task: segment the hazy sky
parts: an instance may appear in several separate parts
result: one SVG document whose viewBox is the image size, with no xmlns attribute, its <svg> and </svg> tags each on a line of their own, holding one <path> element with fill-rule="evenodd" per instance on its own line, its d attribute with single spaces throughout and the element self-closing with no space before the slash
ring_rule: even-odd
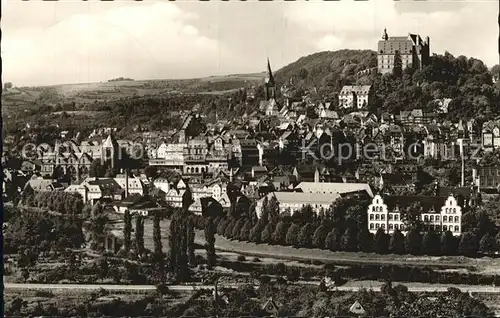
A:
<svg viewBox="0 0 500 318">
<path fill-rule="evenodd" d="M 264 71 L 268 55 L 273 69 L 277 69 L 305 55 L 325 50 L 350 49 L 375 49 L 385 25 L 389 35 L 404 36 L 410 32 L 431 37 L 431 51 L 439 54 L 447 50 L 455 56 L 464 55 L 482 59 L 489 67 L 498 63 L 498 0 L 468 1 L 455 1 L 372 0 L 364 2 L 349 0 L 326 2 L 321 1 L 277 2 L 219 2 L 179 1 L 175 2 L 93 1 L 62 1 L 54 2 L 2 0 L 2 33 L 3 81 L 11 81 L 17 86 L 104 81 L 121 76 L 137 79 L 202 77 L 213 75 Z"/>
</svg>

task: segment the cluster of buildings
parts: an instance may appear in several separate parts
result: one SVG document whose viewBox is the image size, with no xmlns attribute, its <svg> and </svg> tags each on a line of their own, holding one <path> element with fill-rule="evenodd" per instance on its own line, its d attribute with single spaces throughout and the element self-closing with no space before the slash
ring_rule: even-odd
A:
<svg viewBox="0 0 500 318">
<path fill-rule="evenodd" d="M 474 120 L 453 122 L 443 120 L 438 113 L 427 113 L 420 109 L 392 114 L 386 113 L 374 114 L 368 111 L 368 106 L 373 97 L 373 88 L 369 85 L 345 85 L 338 94 L 337 107 L 330 101 L 313 101 L 307 92 L 302 96 L 293 96 L 290 87 L 280 89 L 285 98 L 278 101 L 276 83 L 268 60 L 267 68 L 268 72 L 264 85 L 265 98 L 254 112 L 228 121 L 206 124 L 202 115 L 195 112 L 186 113 L 180 129 L 167 135 L 145 135 L 141 140 L 115 140 L 112 128 L 94 131 L 87 141 L 68 140 L 37 148 L 34 160 L 24 160 L 20 171 L 4 170 L 7 186 L 14 184 L 15 191 L 20 192 L 28 185 L 37 191 L 64 191 L 80 194 L 85 202 L 108 201 L 119 214 L 127 210 L 146 215 L 170 206 L 180 209 L 185 191 L 190 191 L 195 201 L 189 209 L 194 213 L 201 213 L 213 203 L 226 210 L 235 204 L 248 208 L 251 201 L 256 201 L 256 213 L 260 216 L 265 198 L 275 198 L 279 203 L 280 212 L 296 212 L 309 204 L 316 213 L 329 209 L 334 200 L 354 194 L 361 194 L 371 198 L 372 203 L 368 209 L 368 229 L 373 233 L 380 227 L 391 233 L 396 229 L 406 232 L 402 211 L 415 202 L 420 202 L 423 208 L 421 219 L 428 228 L 461 234 L 462 209 L 474 203 L 475 194 L 482 189 L 495 189 L 500 183 L 500 167 L 480 167 L 473 173 L 473 187 L 466 187 L 462 170 L 462 186 L 458 189 L 444 189 L 432 196 L 407 195 L 415 192 L 417 184 L 430 184 L 436 181 L 414 163 L 423 159 L 462 161 L 479 146 L 486 151 L 500 147 L 500 121 L 489 121 L 479 128 Z M 391 72 L 399 55 L 403 68 L 411 65 L 420 68 L 428 62 L 430 53 L 430 38 L 423 41 L 419 35 L 410 34 L 406 37 L 389 37 L 385 29 L 382 39 L 378 44 L 378 72 L 383 73 Z M 139 142 L 143 147 L 143 161 L 159 170 L 167 173 L 154 178 L 124 170 L 116 177 L 89 177 L 93 162 L 97 160 L 113 169 L 127 168 L 124 159 Z M 341 145 L 350 145 L 356 160 L 359 164 L 355 171 L 340 173 L 336 168 L 341 162 L 331 165 L 325 158 L 313 159 L 326 144 L 334 151 Z M 57 182 L 57 175 L 70 175 L 79 181 L 72 184 Z M 446 113 L 451 99 L 435 99 L 442 113 Z M 368 145 L 372 146 L 368 158 L 366 154 L 359 155 Z M 407 194 L 387 193 L 389 189 Z M 99 139 L 103 132 L 108 136 L 104 139 Z M 383 167 L 374 172 L 377 163 Z"/>
</svg>

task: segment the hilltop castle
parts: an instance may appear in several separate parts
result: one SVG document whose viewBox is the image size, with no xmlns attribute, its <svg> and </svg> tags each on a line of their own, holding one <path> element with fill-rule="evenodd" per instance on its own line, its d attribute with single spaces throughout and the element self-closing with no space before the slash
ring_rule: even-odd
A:
<svg viewBox="0 0 500 318">
<path fill-rule="evenodd" d="M 425 42 L 418 34 L 413 34 L 409 33 L 408 36 L 401 36 L 389 37 L 385 28 L 382 37 L 382 38 L 378 43 L 378 55 L 377 60 L 378 68 L 378 72 L 383 74 L 392 72 L 394 65 L 394 59 L 396 52 L 400 53 L 403 71 L 407 67 L 412 66 L 419 69 L 428 63 L 430 56 L 430 39 L 427 35 Z"/>
</svg>

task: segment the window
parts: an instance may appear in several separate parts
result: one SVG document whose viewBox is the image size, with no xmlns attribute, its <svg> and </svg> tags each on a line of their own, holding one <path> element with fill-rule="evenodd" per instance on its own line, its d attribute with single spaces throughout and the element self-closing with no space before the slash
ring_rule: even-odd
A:
<svg viewBox="0 0 500 318">
<path fill-rule="evenodd" d="M 445 224 L 443 227 L 443 231 L 447 231 L 447 227 Z"/>
<path fill-rule="evenodd" d="M 398 224 L 395 224 L 394 227 L 396 229 L 398 229 L 399 225 L 398 227 Z"/>
<path fill-rule="evenodd" d="M 383 224 L 385 223 L 381 224 L 382 229 L 385 229 L 385 224 Z"/>
<path fill-rule="evenodd" d="M 459 221 L 459 217 L 457 216 L 456 215 L 454 219 L 455 223 L 458 223 Z"/>
<path fill-rule="evenodd" d="M 397 220 L 395 221 L 399 220 L 399 214 L 395 214 L 394 216 L 394 220 Z"/>
<path fill-rule="evenodd" d="M 370 220 L 374 220 L 374 215 L 372 214 L 370 214 Z"/>
<path fill-rule="evenodd" d="M 453 213 L 456 213 L 456 208 L 453 208 Z"/>
<path fill-rule="evenodd" d="M 384 221 L 385 221 L 385 215 L 383 214 L 381 214 L 381 220 Z"/>
<path fill-rule="evenodd" d="M 380 220 L 380 215 L 378 214 L 375 215 L 375 220 L 378 220 L 376 221 Z"/>
<path fill-rule="evenodd" d="M 428 215 L 425 215 L 424 217 L 424 221 L 429 221 L 429 219 Z"/>
<path fill-rule="evenodd" d="M 392 223 L 389 224 L 389 229 L 392 230 L 393 230 L 393 226 L 394 227 Z"/>
<path fill-rule="evenodd" d="M 380 226 L 380 224 L 378 223 L 376 223 L 376 228 L 377 230 Z"/>
<path fill-rule="evenodd" d="M 372 223 L 370 223 L 370 230 L 374 229 L 374 224 Z"/>
<path fill-rule="evenodd" d="M 436 215 L 435 218 L 436 221 L 439 221 L 440 220 L 440 216 L 438 215 Z"/>
<path fill-rule="evenodd" d="M 393 215 L 391 214 L 388 215 L 388 220 L 391 221 L 393 220 Z"/>
<path fill-rule="evenodd" d="M 443 216 L 443 222 L 447 222 L 447 216 Z"/>
<path fill-rule="evenodd" d="M 433 222 L 434 221 L 434 217 L 432 214 L 430 217 L 430 221 Z"/>
<path fill-rule="evenodd" d="M 401 223 L 400 230 L 403 231 L 405 230 L 405 226 L 402 224 Z"/>
<path fill-rule="evenodd" d="M 459 232 L 460 230 L 459 231 L 459 226 L 455 226 L 455 232 Z"/>
</svg>

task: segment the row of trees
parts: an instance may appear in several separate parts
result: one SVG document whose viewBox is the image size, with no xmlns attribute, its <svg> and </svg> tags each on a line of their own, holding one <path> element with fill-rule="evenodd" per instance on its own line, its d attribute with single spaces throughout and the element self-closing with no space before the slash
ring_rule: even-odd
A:
<svg viewBox="0 0 500 318">
<path fill-rule="evenodd" d="M 457 255 L 476 256 L 478 252 L 490 254 L 500 249 L 500 233 L 495 237 L 497 229 L 484 213 L 475 214 L 471 212 L 463 216 L 466 223 L 463 227 L 466 231 L 459 237 L 454 237 L 450 231 L 445 232 L 423 231 L 424 225 L 420 220 L 422 209 L 421 205 L 417 203 L 410 206 L 403 213 L 402 218 L 409 229 L 405 236 L 397 229 L 390 235 L 386 234 L 382 228 L 378 229 L 375 235 L 368 231 L 367 218 L 367 208 L 369 201 L 360 196 L 353 196 L 340 199 L 334 202 L 328 210 L 321 210 L 317 216 L 310 205 L 304 207 L 292 215 L 288 212 L 280 213 L 279 204 L 274 197 L 263 200 L 262 211 L 260 218 L 243 214 L 242 216 L 234 215 L 214 219 L 217 233 L 227 238 L 244 241 L 289 246 L 300 248 L 319 248 L 334 251 L 359 251 L 380 253 L 440 255 Z"/>
<path fill-rule="evenodd" d="M 259 223 L 253 224 L 249 219 L 240 219 L 220 218 L 217 227 L 218 234 L 230 239 L 258 243 L 288 246 L 293 246 L 299 248 L 317 248 L 335 251 L 347 251 L 352 252 L 361 251 L 366 252 L 404 254 L 421 255 L 456 255 L 475 256 L 480 252 L 489 254 L 499 250 L 500 246 L 500 234 L 495 237 L 488 233 L 479 238 L 472 232 L 467 232 L 456 238 L 450 231 L 442 233 L 431 231 L 422 234 L 416 229 L 411 229 L 405 236 L 399 230 L 395 230 L 391 235 L 387 234 L 380 227 L 375 236 L 366 229 L 359 231 L 349 228 L 343 233 L 337 228 L 331 228 L 322 224 L 316 227 L 312 222 L 301 225 L 283 220 L 279 221 L 276 225 L 269 223 L 260 231 Z"/>
<path fill-rule="evenodd" d="M 46 209 L 63 214 L 80 214 L 84 206 L 82 196 L 76 193 L 71 193 L 55 191 L 36 192 L 28 185 L 24 192 L 23 190 L 21 203 L 28 206 Z"/>
</svg>

